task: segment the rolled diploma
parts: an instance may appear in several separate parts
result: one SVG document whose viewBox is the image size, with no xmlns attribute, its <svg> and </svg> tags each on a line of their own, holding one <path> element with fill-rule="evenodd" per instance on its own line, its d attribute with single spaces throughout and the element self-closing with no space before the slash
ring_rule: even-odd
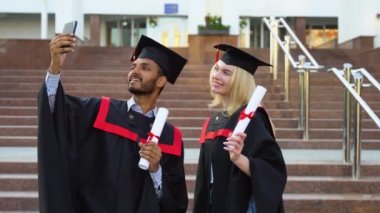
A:
<svg viewBox="0 0 380 213">
<path fill-rule="evenodd" d="M 158 137 L 160 137 L 161 133 L 167 118 L 169 112 L 168 109 L 162 107 L 158 109 L 158 113 L 157 114 L 151 130 L 150 133 L 152 134 L 157 137 L 155 137 L 149 138 L 146 140 L 150 140 L 156 143 L 158 143 Z M 143 158 L 140 158 L 138 165 L 141 169 L 147 170 L 149 167 L 149 161 Z"/>
<path fill-rule="evenodd" d="M 257 108 L 260 104 L 267 90 L 263 87 L 261 86 L 257 86 L 249 101 L 247 106 L 245 109 L 244 113 L 247 114 L 252 113 L 250 112 L 255 112 Z M 244 132 L 250 121 L 250 118 L 246 117 L 245 119 L 239 120 L 232 134 L 233 135 L 238 132 Z"/>
</svg>

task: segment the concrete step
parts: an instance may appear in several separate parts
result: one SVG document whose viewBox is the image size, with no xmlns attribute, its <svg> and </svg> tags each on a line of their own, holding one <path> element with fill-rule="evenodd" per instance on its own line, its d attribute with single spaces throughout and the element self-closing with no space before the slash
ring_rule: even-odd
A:
<svg viewBox="0 0 380 213">
<path fill-rule="evenodd" d="M 380 185 L 380 177 L 374 177 L 355 179 L 351 177 L 342 177 L 310 176 L 288 176 L 287 184 L 284 192 L 289 194 L 306 193 L 315 194 L 319 193 L 322 194 L 337 193 L 341 194 L 348 193 L 375 194 L 379 193 Z M 38 185 L 37 174 L 0 174 L 0 191 L 14 192 L 21 191 L 27 192 L 38 191 Z M 187 188 L 188 192 L 193 193 L 195 184 L 196 175 L 187 175 L 186 178 Z"/>
<path fill-rule="evenodd" d="M 93 75 L 85 76 L 87 75 L 70 76 L 66 76 L 63 72 L 62 77 L 62 83 L 87 83 L 110 84 L 114 83 L 119 84 L 123 83 L 126 84 L 127 82 L 128 73 L 126 71 L 124 74 L 116 76 L 112 75 L 98 75 L 92 76 Z M 23 83 L 42 83 L 42 82 L 46 75 L 46 73 L 44 73 L 39 76 L 29 75 L 0 75 L 0 83 L 9 83 L 11 82 L 20 84 Z M 198 83 L 202 83 L 208 85 L 209 80 L 208 76 L 182 76 L 180 75 L 176 81 L 176 85 L 185 84 Z M 263 75 L 256 79 L 257 83 L 263 84 L 268 86 L 273 85 L 273 80 L 268 75 Z"/>
<path fill-rule="evenodd" d="M 276 140 L 282 149 L 342 149 L 343 143 L 343 139 L 311 139 L 307 140 L 299 139 L 293 139 L 281 138 Z M 376 150 L 380 149 L 380 143 L 378 139 L 362 139 L 361 144 L 363 149 Z M 184 138 L 185 148 L 199 148 L 200 146 L 199 141 L 199 137 L 195 137 L 193 138 Z M 5 146 L 16 146 L 10 143 L 5 143 Z M 20 143 L 21 147 L 24 144 Z"/>
<path fill-rule="evenodd" d="M 27 116 L 35 116 L 37 113 L 37 107 L 1 107 L 0 105 L 0 114 L 6 115 Z M 170 114 L 170 116 L 197 116 L 195 117 L 204 116 L 210 116 L 210 110 L 208 109 L 199 109 L 195 110 L 192 108 L 169 108 Z"/>
<path fill-rule="evenodd" d="M 22 212 L 27 211 L 38 211 L 38 192 L 36 191 L 20 191 L 14 192 L 0 191 L 0 212 L 7 211 L 18 211 Z"/>
<path fill-rule="evenodd" d="M 19 147 L 28 146 L 37 146 L 37 136 L 0 136 L 0 146 L 21 146 Z"/>
<path fill-rule="evenodd" d="M 83 76 L 109 76 L 118 77 L 127 75 L 129 71 L 130 71 L 128 67 L 115 67 L 112 69 L 106 69 L 107 65 L 101 69 L 67 69 L 63 70 L 64 77 Z M 186 65 L 181 73 L 179 77 L 199 77 L 208 78 L 210 69 L 211 69 L 211 65 Z M 35 77 L 39 77 L 45 75 L 48 67 L 45 69 L 4 69 L 0 70 L 0 76 L 20 76 Z M 254 74 L 256 78 L 264 78 L 271 77 L 269 73 L 265 71 L 258 71 Z M 278 77 L 282 78 L 283 73 L 278 73 Z"/>
<path fill-rule="evenodd" d="M 316 193 L 324 194 L 328 194 L 332 193 L 341 194 L 355 193 L 366 194 L 380 194 L 380 178 L 378 177 L 362 178 L 357 180 L 350 177 L 327 177 L 293 176 L 289 176 L 285 190 L 285 193 L 290 193 L 294 194 L 298 193 L 303 194 L 318 194 Z"/>
<path fill-rule="evenodd" d="M 207 107 L 207 104 L 210 103 L 210 100 L 180 100 L 166 99 L 160 98 L 158 101 L 158 106 L 166 107 L 171 106 L 182 107 L 203 108 Z M 11 97 L 6 98 L 2 97 L 0 100 L 0 106 L 37 106 L 37 99 L 34 97 L 27 98 Z M 287 103 L 280 100 L 279 101 L 273 100 L 265 100 L 264 105 L 267 109 L 275 109 L 279 110 L 286 109 L 293 109 L 298 111 L 299 107 L 298 101 L 292 101 Z M 328 109 L 335 110 L 339 110 L 343 109 L 343 105 L 342 101 L 335 100 L 337 101 L 322 102 L 318 101 L 311 101 L 310 106 L 311 110 L 324 110 Z M 380 109 L 380 102 L 366 102 L 372 109 Z"/>
<path fill-rule="evenodd" d="M 279 145 L 282 149 L 341 149 L 343 145 L 343 140 L 342 138 L 336 139 L 311 139 L 307 140 L 301 139 L 283 139 L 279 138 L 281 139 L 277 139 L 277 141 Z M 365 149 L 380 149 L 380 143 L 378 139 L 364 139 L 366 140 L 361 140 L 362 148 Z"/>
<path fill-rule="evenodd" d="M 0 125 L 0 136 L 37 136 L 37 125 Z M 328 129 L 310 129 L 309 136 L 312 139 L 337 139 L 342 138 L 343 132 L 342 128 L 338 129 L 326 128 Z M 275 133 L 277 138 L 286 139 L 284 138 L 291 139 L 301 139 L 303 136 L 303 131 L 296 128 L 276 128 Z M 184 137 L 199 137 L 202 127 L 184 127 L 178 126 L 181 130 Z M 361 139 L 376 139 L 380 138 L 380 129 L 361 129 Z"/>
<path fill-rule="evenodd" d="M 310 96 L 310 100 L 312 100 L 317 101 L 315 100 L 324 101 L 332 101 L 341 100 L 343 103 L 343 98 L 344 98 L 343 94 L 334 92 L 334 95 L 326 95 L 326 93 L 323 93 L 323 94 L 318 91 L 317 91 L 313 93 L 311 91 Z M 378 102 L 380 101 L 380 97 L 378 94 L 372 93 L 362 93 L 361 96 L 365 101 L 369 101 L 374 102 L 374 101 Z M 297 101 L 299 100 L 298 96 L 294 95 L 289 98 L 292 101 Z M 333 91 L 329 91 L 330 93 Z"/>
<path fill-rule="evenodd" d="M 199 108 L 187 107 L 186 104 L 191 102 L 191 100 L 185 100 L 182 102 L 177 102 L 181 104 L 176 105 L 174 101 L 172 105 L 164 106 L 164 107 L 168 108 L 170 112 L 169 116 L 172 117 L 207 117 L 211 115 L 213 111 L 218 111 L 216 110 L 210 110 L 204 106 Z M 31 116 L 37 114 L 37 106 L 0 106 L 0 115 L 15 116 Z M 310 117 L 312 120 L 317 119 L 343 119 L 343 114 L 342 110 L 310 110 Z M 294 119 L 299 117 L 299 111 L 296 109 L 283 109 L 279 110 L 275 109 L 267 109 L 268 113 L 272 119 L 281 118 L 290 118 Z M 362 119 L 369 120 L 369 116 L 363 112 L 362 115 Z M 380 112 L 380 110 L 375 110 L 375 114 L 376 113 Z M 160 100 L 164 102 L 163 98 Z"/>
<path fill-rule="evenodd" d="M 291 176 L 344 176 L 351 174 L 350 170 L 351 166 L 342 162 L 343 158 L 343 153 L 341 149 L 281 149 L 288 168 L 288 175 Z M 36 173 L 37 151 L 36 147 L 0 147 L 0 173 L 19 173 L 23 174 Z M 364 150 L 363 148 L 361 156 L 362 172 L 363 177 L 370 176 L 380 176 L 380 150 Z M 184 153 L 185 159 L 186 174 L 188 175 L 195 174 L 199 153 L 199 148 L 186 148 Z"/>
<path fill-rule="evenodd" d="M 288 139 L 284 138 L 282 139 L 277 139 L 279 146 L 283 149 L 342 149 L 342 139 L 311 139 L 307 140 L 299 139 Z M 13 146 L 17 147 L 30 146 L 32 147 L 37 146 L 37 136 L 0 136 L 0 147 L 4 147 Z M 376 139 L 370 140 L 372 139 L 361 139 L 362 148 L 364 149 L 373 150 L 380 149 L 380 142 Z M 200 146 L 199 141 L 199 137 L 184 137 L 183 140 L 185 148 L 199 148 Z"/>
<path fill-rule="evenodd" d="M 75 76 L 77 75 L 62 75 L 62 83 L 89 83 L 108 84 L 117 83 L 115 84 L 127 83 L 127 71 L 123 74 L 119 75 L 101 75 L 89 76 L 81 75 Z M 27 76 L 19 75 L 0 75 L 0 83 L 15 83 L 19 84 L 26 83 L 41 83 L 46 75 L 45 72 L 38 76 L 34 75 L 25 75 Z M 311 92 L 318 92 L 318 89 L 314 89 L 314 85 L 318 88 L 323 91 L 328 89 L 324 89 L 319 86 L 324 86 L 328 87 L 334 84 L 339 90 L 343 91 L 343 87 L 338 80 L 334 79 L 330 80 L 322 77 L 320 77 L 316 79 L 310 79 L 310 88 Z M 184 85 L 194 83 L 202 83 L 208 86 L 208 73 L 206 77 L 202 75 L 198 76 L 189 75 L 183 76 L 180 75 L 176 81 L 176 85 Z M 272 80 L 269 73 L 262 75 L 258 74 L 255 79 L 257 84 L 262 85 L 269 87 L 275 85 L 283 85 L 283 79 Z M 295 78 L 290 78 L 290 84 L 291 88 L 298 88 L 298 76 Z M 362 90 L 365 91 L 366 89 Z"/>
<path fill-rule="evenodd" d="M 37 116 L 29 115 L 31 116 L 25 115 L 19 115 L 21 116 L 14 115 L 6 116 L 8 115 L 0 116 L 0 125 L 37 125 Z M 202 117 L 173 117 L 169 116 L 168 119 L 169 122 L 176 126 L 187 127 L 197 127 L 202 126 L 205 121 L 207 117 L 206 116 Z M 310 128 L 316 129 L 327 128 L 343 128 L 343 121 L 340 119 L 310 119 Z M 271 119 L 276 129 L 277 128 L 298 128 L 298 118 L 281 118 L 275 117 Z M 362 119 L 362 128 L 370 129 L 376 129 L 377 127 L 373 121 L 369 119 Z"/>
<path fill-rule="evenodd" d="M 36 136 L 37 134 L 37 126 L 35 125 L 1 125 L 0 128 L 0 136 Z M 295 129 L 283 129 L 277 128 L 276 133 L 277 137 L 282 138 L 300 138 L 302 133 L 301 130 Z M 199 137 L 201 131 L 201 127 L 179 127 L 181 130 L 183 137 Z M 365 138 L 367 137 L 362 137 Z"/>
<path fill-rule="evenodd" d="M 307 213 L 328 212 L 334 212 L 357 213 L 373 213 L 380 212 L 380 194 L 369 195 L 365 194 L 359 194 L 347 193 L 345 194 L 284 194 L 283 197 L 285 201 L 284 204 L 286 212 L 303 212 Z"/>
<path fill-rule="evenodd" d="M 299 176 L 312 177 L 316 176 L 321 177 L 352 177 L 352 169 L 351 165 L 343 163 L 340 161 L 336 161 L 328 162 L 320 160 L 321 161 L 287 162 L 287 171 L 289 176 Z M 18 161 L 14 160 L 15 162 L 8 160 L 4 162 L 4 159 L 0 161 L 0 173 L 4 174 L 25 175 L 27 174 L 32 176 L 37 173 L 37 165 L 36 160 L 26 161 Z M 361 174 L 362 178 L 378 178 L 380 175 L 380 168 L 379 163 L 376 163 L 367 161 L 361 164 Z M 197 170 L 197 162 L 192 160 L 186 160 L 185 165 L 185 171 L 186 175 L 195 175 Z"/>
<path fill-rule="evenodd" d="M 352 177 L 352 167 L 350 164 L 342 163 L 342 161 L 325 161 L 321 160 L 317 161 L 308 161 L 306 160 L 302 162 L 300 161 L 286 162 L 287 172 L 288 176 L 318 177 L 324 177 L 328 178 L 335 177 Z M 366 163 L 362 163 L 360 169 L 361 174 L 361 178 L 378 178 L 380 175 L 380 167 L 378 163 L 368 162 Z M 191 162 L 185 164 L 185 173 L 188 175 L 195 175 L 197 170 L 197 162 Z"/>
<path fill-rule="evenodd" d="M 159 97 L 163 99 L 186 100 L 193 100 L 196 96 L 195 100 L 203 100 L 210 101 L 211 97 L 209 93 L 192 91 L 164 91 Z M 84 91 L 79 89 L 75 91 L 69 91 L 66 93 L 74 96 L 85 97 L 95 97 L 108 96 L 117 99 L 126 99 L 130 97 L 130 95 L 127 90 L 105 91 L 91 91 L 93 90 Z M 0 90 L 0 97 L 17 97 L 26 98 L 37 97 L 38 90 L 32 91 L 22 90 L 24 91 L 6 90 Z M 283 94 L 267 94 L 264 99 L 277 100 L 283 100 Z"/>
<path fill-rule="evenodd" d="M 355 194 L 350 193 L 348 194 L 284 194 L 284 203 L 286 212 L 306 212 L 310 213 L 323 212 L 330 212 L 365 213 L 375 213 L 380 211 L 380 194 L 371 195 Z M 4 192 L 0 194 L 0 201 L 1 211 L 12 211 L 10 212 L 19 211 L 25 213 L 25 211 L 29 212 L 38 211 L 38 196 L 36 192 L 18 192 L 16 193 Z M 193 203 L 193 195 L 189 194 L 189 203 L 188 212 L 191 212 Z"/>
<path fill-rule="evenodd" d="M 78 83 L 64 83 L 64 87 L 66 91 L 75 91 L 79 90 L 86 91 L 111 92 L 115 91 L 121 91 L 128 92 L 128 86 L 126 82 L 124 83 L 107 84 L 87 83 L 80 84 Z M 34 91 L 38 91 L 41 87 L 41 83 L 24 83 L 20 84 L 10 83 L 2 83 L 0 86 L 0 90 L 22 91 L 29 90 Z M 181 85 L 171 86 L 167 85 L 165 88 L 165 92 L 168 91 L 181 91 L 186 90 L 209 93 L 209 85 Z"/>
<path fill-rule="evenodd" d="M 126 91 L 127 85 L 127 77 L 113 76 L 68 76 L 62 77 L 62 81 L 68 91 L 78 89 L 89 90 L 94 89 L 102 91 L 113 88 Z M 38 76 L 4 76 L 0 75 L 0 82 L 2 82 L 0 90 L 6 89 L 19 90 L 38 90 L 45 76 L 36 77 Z M 331 86 L 320 85 L 319 83 L 310 87 L 311 101 L 313 98 L 336 101 L 338 98 L 343 101 L 343 87 L 332 84 L 335 86 Z M 209 85 L 208 84 L 208 78 L 200 77 L 179 77 L 175 85 L 168 85 L 164 91 L 170 91 L 174 88 L 183 89 L 202 89 L 202 91 L 208 92 Z M 281 82 L 277 82 L 270 79 L 260 78 L 256 80 L 258 84 L 263 85 L 268 89 L 268 93 L 272 93 L 273 87 L 277 91 L 283 92 L 283 87 Z M 365 100 L 369 101 L 376 100 L 376 89 L 372 88 L 363 88 L 362 93 Z M 291 94 L 298 93 L 298 85 L 294 82 L 291 86 Z M 334 90 L 334 96 L 326 95 L 326 94 Z M 298 98 L 295 94 L 290 97 L 294 97 Z M 373 98 L 371 94 L 374 94 Z"/>
<path fill-rule="evenodd" d="M 19 191 L 38 191 L 38 175 L 36 174 L 0 174 L 0 191 L 16 192 Z"/>
<path fill-rule="evenodd" d="M 128 90 L 128 85 L 127 81 L 122 83 L 107 84 L 91 83 L 64 83 L 64 88 L 67 92 L 86 91 L 92 91 L 108 93 L 121 91 L 126 93 Z M 188 84 L 179 84 L 173 85 L 167 84 L 163 92 L 185 91 L 198 92 L 203 92 L 206 94 L 210 94 L 210 88 L 207 82 L 202 83 L 202 79 L 191 78 L 196 80 L 198 84 L 191 82 Z M 41 87 L 41 82 L 37 83 L 2 83 L 0 86 L 0 91 L 3 90 L 15 92 L 18 91 L 22 92 L 25 91 L 38 91 Z M 266 88 L 267 94 L 274 93 L 283 93 L 283 89 L 279 87 L 274 85 Z"/>
<path fill-rule="evenodd" d="M 345 194 L 376 194 L 380 195 L 379 191 L 380 185 L 380 181 L 379 177 L 372 177 L 368 178 L 354 179 L 350 177 L 338 177 L 298 176 L 288 176 L 288 178 L 284 194 Z M 188 192 L 192 193 L 194 192 L 196 176 L 192 175 L 186 177 L 187 188 Z"/>
<path fill-rule="evenodd" d="M 170 107 L 175 106 L 175 108 L 181 107 L 192 108 L 207 108 L 207 104 L 209 104 L 211 100 L 195 100 L 197 99 L 181 100 L 169 99 L 160 98 L 158 101 L 157 105 L 161 107 Z M 0 98 L 0 106 L 4 106 L 3 107 L 7 106 L 11 107 L 12 106 L 17 107 L 24 106 L 33 107 L 37 106 L 37 98 L 15 98 L 9 97 L 11 98 Z M 265 108 L 288 109 L 288 104 L 287 104 L 282 101 L 266 101 L 265 104 Z M 121 99 L 124 100 L 126 99 Z"/>
</svg>

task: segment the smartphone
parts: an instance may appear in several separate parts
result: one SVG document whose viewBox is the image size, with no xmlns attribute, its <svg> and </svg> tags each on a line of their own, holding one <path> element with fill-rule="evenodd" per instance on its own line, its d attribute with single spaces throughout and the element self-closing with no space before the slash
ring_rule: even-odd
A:
<svg viewBox="0 0 380 213">
<path fill-rule="evenodd" d="M 65 24 L 63 29 L 63 33 L 71 33 L 75 35 L 76 27 L 77 29 L 77 23 L 79 23 L 75 20 L 76 21 L 72 21 Z"/>
<path fill-rule="evenodd" d="M 63 29 L 63 33 L 72 33 L 75 37 L 75 32 L 77 27 L 77 23 L 79 23 L 75 20 L 70 22 L 69 22 L 65 24 Z M 63 46 L 61 47 L 63 48 L 70 47 L 65 45 Z"/>
</svg>

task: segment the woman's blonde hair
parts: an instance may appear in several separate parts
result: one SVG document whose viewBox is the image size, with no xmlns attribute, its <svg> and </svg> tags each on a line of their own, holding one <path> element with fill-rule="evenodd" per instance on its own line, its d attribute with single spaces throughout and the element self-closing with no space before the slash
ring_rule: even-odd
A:
<svg viewBox="0 0 380 213">
<path fill-rule="evenodd" d="M 235 68 L 232 75 L 231 79 L 230 88 L 230 100 L 229 104 L 225 110 L 227 111 L 227 115 L 230 116 L 238 109 L 243 105 L 248 103 L 253 91 L 256 87 L 255 81 L 253 75 L 247 71 L 236 66 L 234 66 Z M 211 95 L 213 98 L 212 102 L 209 105 L 210 108 L 213 108 L 222 106 L 222 99 L 220 95 L 213 93 L 210 88 Z M 213 78 L 212 76 L 215 69 L 216 63 L 210 70 L 209 83 L 212 88 Z"/>
</svg>

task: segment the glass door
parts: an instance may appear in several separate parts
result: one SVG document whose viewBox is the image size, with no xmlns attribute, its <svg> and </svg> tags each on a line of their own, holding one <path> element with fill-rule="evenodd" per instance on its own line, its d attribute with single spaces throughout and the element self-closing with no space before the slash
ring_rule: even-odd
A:
<svg viewBox="0 0 380 213">
<path fill-rule="evenodd" d="M 270 32 L 262 21 L 262 17 L 255 17 L 250 19 L 250 47 L 253 48 L 268 48 L 270 40 L 269 39 Z"/>
<path fill-rule="evenodd" d="M 111 20 L 106 22 L 107 30 L 107 46 L 124 47 L 135 47 L 141 35 L 146 33 L 146 17 L 140 17 L 138 18 L 122 18 L 115 20 Z"/>
<path fill-rule="evenodd" d="M 142 35 L 146 35 L 147 28 L 146 27 L 146 17 L 140 17 L 138 18 L 134 18 L 133 21 L 133 33 L 132 31 L 133 36 L 130 44 L 133 46 L 136 46 L 141 36 Z"/>
</svg>

